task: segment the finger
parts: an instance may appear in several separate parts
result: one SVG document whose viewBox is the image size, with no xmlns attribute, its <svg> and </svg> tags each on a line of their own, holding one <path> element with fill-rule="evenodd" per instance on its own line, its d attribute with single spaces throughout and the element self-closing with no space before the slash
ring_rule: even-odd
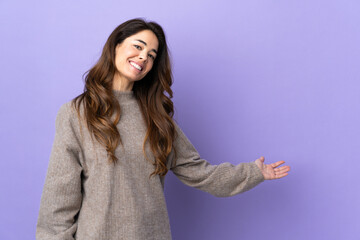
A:
<svg viewBox="0 0 360 240">
<path fill-rule="evenodd" d="M 265 167 L 264 160 L 265 160 L 264 157 L 259 157 L 259 158 L 255 160 L 256 163 L 257 161 L 260 165 Z"/>
<path fill-rule="evenodd" d="M 281 166 L 283 167 L 276 168 L 273 170 L 277 173 L 290 171 L 290 167 L 288 166 Z"/>
<path fill-rule="evenodd" d="M 281 172 L 283 173 L 276 173 L 275 176 L 277 178 L 281 178 L 286 176 L 290 173 L 286 172 Z"/>
<path fill-rule="evenodd" d="M 275 175 L 278 176 L 285 174 L 288 174 L 288 170 L 287 169 L 283 169 L 285 170 L 275 172 Z"/>
<path fill-rule="evenodd" d="M 289 170 L 290 172 L 290 167 L 288 166 L 284 166 L 282 167 L 277 169 L 276 168 L 274 172 L 276 176 L 278 176 L 282 177 L 288 175 Z"/>
<path fill-rule="evenodd" d="M 277 179 L 282 178 L 288 175 L 288 173 L 283 173 L 281 174 L 276 174 L 275 178 Z"/>
<path fill-rule="evenodd" d="M 286 162 L 284 161 L 280 161 L 270 164 L 273 168 L 275 168 L 279 166 L 284 163 Z"/>
</svg>

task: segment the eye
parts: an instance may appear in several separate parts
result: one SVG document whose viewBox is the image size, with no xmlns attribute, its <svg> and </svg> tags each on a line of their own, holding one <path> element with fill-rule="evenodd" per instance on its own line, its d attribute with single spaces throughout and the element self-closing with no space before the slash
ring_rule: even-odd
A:
<svg viewBox="0 0 360 240">
<path fill-rule="evenodd" d="M 134 47 L 140 50 L 141 50 L 141 47 L 138 45 L 134 45 Z"/>
<path fill-rule="evenodd" d="M 153 61 L 155 58 L 153 55 L 149 54 L 149 57 L 152 58 Z"/>
</svg>

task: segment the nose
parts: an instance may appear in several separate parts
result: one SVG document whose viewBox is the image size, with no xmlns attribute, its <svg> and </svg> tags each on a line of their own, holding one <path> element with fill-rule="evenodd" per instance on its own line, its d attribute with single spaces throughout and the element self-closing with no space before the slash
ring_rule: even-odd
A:
<svg viewBox="0 0 360 240">
<path fill-rule="evenodd" d="M 141 52 L 139 55 L 139 59 L 143 60 L 145 63 L 147 60 L 147 54 L 145 52 Z"/>
</svg>

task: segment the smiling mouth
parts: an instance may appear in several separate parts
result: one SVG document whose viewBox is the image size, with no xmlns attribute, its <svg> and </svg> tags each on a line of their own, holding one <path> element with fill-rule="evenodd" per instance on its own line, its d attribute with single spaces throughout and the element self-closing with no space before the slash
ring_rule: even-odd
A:
<svg viewBox="0 0 360 240">
<path fill-rule="evenodd" d="M 131 61 L 130 60 L 130 65 L 131 65 L 139 71 L 142 71 L 143 68 L 137 64 Z"/>
</svg>

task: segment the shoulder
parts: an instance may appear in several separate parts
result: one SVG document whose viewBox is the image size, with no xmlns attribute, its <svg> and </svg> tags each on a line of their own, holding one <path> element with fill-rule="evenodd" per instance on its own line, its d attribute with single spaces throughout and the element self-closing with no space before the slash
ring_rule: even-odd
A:
<svg viewBox="0 0 360 240">
<path fill-rule="evenodd" d="M 59 127 L 63 127 L 68 126 L 72 128 L 78 128 L 78 126 L 84 123 L 81 121 L 83 113 L 83 108 L 81 103 L 80 106 L 79 112 L 78 112 L 72 100 L 71 100 L 62 104 L 59 108 L 57 112 L 56 119 L 56 126 Z"/>
<path fill-rule="evenodd" d="M 68 101 L 68 102 L 63 103 L 60 107 L 58 111 L 58 115 L 71 115 L 72 110 L 73 106 L 72 101 Z"/>
<path fill-rule="evenodd" d="M 74 100 L 69 100 L 61 105 L 59 109 L 58 108 L 57 117 L 60 118 L 65 119 L 72 120 L 72 121 L 79 118 L 81 114 L 82 116 L 83 114 L 83 104 L 81 101 L 79 106 L 79 111 L 78 113 L 77 108 L 75 102 L 72 101 Z"/>
<path fill-rule="evenodd" d="M 184 151 L 195 150 L 195 148 L 192 142 L 191 141 L 180 126 L 175 120 L 174 122 L 175 130 L 175 134 L 174 145 L 178 151 Z"/>
<path fill-rule="evenodd" d="M 180 126 L 176 121 L 174 118 L 174 122 L 173 120 L 174 124 L 175 130 L 175 138 L 176 140 L 185 139 L 183 138 L 187 139 L 187 137 L 185 133 Z"/>
<path fill-rule="evenodd" d="M 56 119 L 58 120 L 56 121 L 71 120 L 72 120 L 74 116 L 75 111 L 76 112 L 71 100 L 67 102 L 63 103 L 58 110 Z"/>
<path fill-rule="evenodd" d="M 72 103 L 72 99 L 62 104 L 59 108 L 56 117 L 55 125 L 56 133 L 55 135 L 57 135 L 62 139 L 61 142 L 67 142 L 73 146 L 79 146 L 83 140 L 83 129 L 84 121 L 81 121 L 74 104 Z"/>
</svg>

